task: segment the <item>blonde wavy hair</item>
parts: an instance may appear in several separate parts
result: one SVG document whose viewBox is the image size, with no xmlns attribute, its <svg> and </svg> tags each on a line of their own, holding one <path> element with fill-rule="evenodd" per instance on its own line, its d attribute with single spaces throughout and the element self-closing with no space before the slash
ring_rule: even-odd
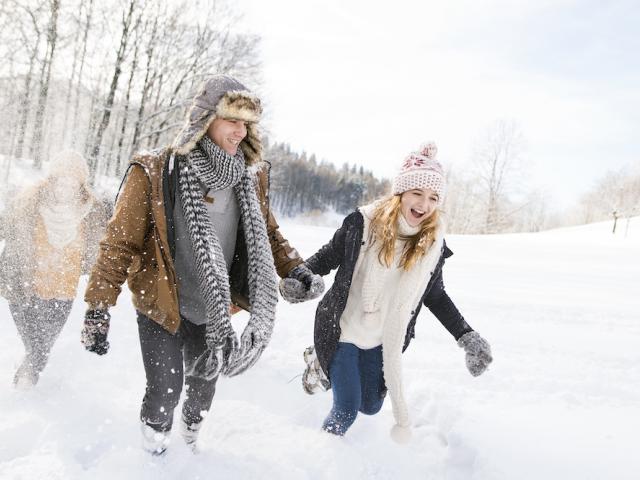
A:
<svg viewBox="0 0 640 480">
<path fill-rule="evenodd" d="M 380 245 L 378 253 L 378 259 L 383 266 L 391 267 L 394 259 L 396 239 L 406 240 L 399 264 L 405 271 L 409 271 L 421 257 L 423 257 L 435 241 L 435 237 L 439 218 L 438 208 L 421 223 L 419 231 L 414 235 L 407 237 L 401 236 L 398 231 L 398 217 L 401 213 L 401 195 L 395 195 L 383 198 L 375 208 L 370 226 L 369 241 L 372 246 L 379 241 Z"/>
</svg>

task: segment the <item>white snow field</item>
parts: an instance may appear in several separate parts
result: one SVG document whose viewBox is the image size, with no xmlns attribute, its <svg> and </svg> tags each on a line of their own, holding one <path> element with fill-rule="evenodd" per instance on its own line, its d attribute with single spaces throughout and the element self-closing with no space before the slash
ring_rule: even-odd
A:
<svg viewBox="0 0 640 480">
<path fill-rule="evenodd" d="M 82 278 L 75 307 L 36 389 L 16 392 L 11 379 L 24 351 L 4 300 L 0 300 L 2 331 L 0 351 L 0 479 L 119 479 L 378 479 L 637 480 L 640 476 L 638 441 L 640 423 L 640 218 L 633 218 L 626 232 L 626 221 L 619 223 L 617 235 L 612 235 L 610 222 L 533 234 L 447 237 L 454 254 L 445 267 L 446 288 L 469 323 L 492 343 L 495 361 L 482 377 L 472 378 L 465 369 L 463 352 L 426 308 L 418 320 L 416 337 L 404 358 L 405 380 L 414 429 L 411 444 L 396 445 L 388 434 L 393 422 L 389 400 L 375 417 L 360 416 L 344 439 L 321 433 L 320 426 L 331 405 L 331 393 L 306 396 L 300 385 L 303 349 L 311 343 L 315 302 L 299 305 L 280 303 L 273 341 L 257 365 L 240 378 L 222 379 L 200 439 L 200 454 L 191 454 L 175 431 L 167 455 L 155 458 L 141 450 L 138 415 L 145 384 L 134 313 L 126 289 L 112 312 L 111 351 L 103 358 L 84 351 L 78 339 L 84 311 L 82 296 L 86 278 Z M 334 229 L 284 222 L 281 231 L 307 257 L 330 238 Z M 240 329 L 247 316 L 243 314 L 233 319 Z"/>
</svg>

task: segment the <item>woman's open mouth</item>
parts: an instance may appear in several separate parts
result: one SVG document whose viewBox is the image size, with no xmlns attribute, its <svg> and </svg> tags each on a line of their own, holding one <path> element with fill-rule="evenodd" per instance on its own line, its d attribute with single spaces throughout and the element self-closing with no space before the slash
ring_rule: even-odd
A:
<svg viewBox="0 0 640 480">
<path fill-rule="evenodd" d="M 413 217 L 417 219 L 421 219 L 425 214 L 425 212 L 417 209 L 411 208 L 410 211 Z"/>
</svg>

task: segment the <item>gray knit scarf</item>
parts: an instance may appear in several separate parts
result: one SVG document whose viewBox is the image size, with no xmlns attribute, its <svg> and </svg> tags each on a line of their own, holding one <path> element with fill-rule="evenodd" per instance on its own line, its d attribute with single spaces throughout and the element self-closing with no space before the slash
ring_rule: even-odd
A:
<svg viewBox="0 0 640 480">
<path fill-rule="evenodd" d="M 270 339 L 273 329 L 277 299 L 277 286 L 274 262 L 268 239 L 266 226 L 255 190 L 254 175 L 246 168 L 243 155 L 240 148 L 235 156 L 231 156 L 205 136 L 179 165 L 179 188 L 185 217 L 194 252 L 200 288 L 205 302 L 207 350 L 194 364 L 187 374 L 212 379 L 222 373 L 228 376 L 234 376 L 243 372 L 256 363 Z M 251 305 L 250 318 L 239 342 L 230 320 L 230 290 L 227 269 L 220 243 L 207 211 L 199 182 L 213 191 L 233 187 L 239 206 L 243 231 L 247 245 L 249 298 Z"/>
</svg>

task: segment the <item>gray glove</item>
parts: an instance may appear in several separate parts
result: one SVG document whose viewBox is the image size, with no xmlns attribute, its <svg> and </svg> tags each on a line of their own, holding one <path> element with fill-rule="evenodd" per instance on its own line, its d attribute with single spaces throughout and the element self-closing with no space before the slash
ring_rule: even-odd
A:
<svg viewBox="0 0 640 480">
<path fill-rule="evenodd" d="M 282 296 L 288 303 L 298 303 L 314 299 L 321 295 L 324 291 L 324 282 L 321 276 L 313 273 L 306 264 L 302 263 L 290 271 L 288 276 L 280 280 L 279 289 Z"/>
<path fill-rule="evenodd" d="M 81 342 L 88 351 L 93 352 L 99 355 L 103 355 L 107 353 L 109 348 L 109 343 L 107 340 L 110 322 L 110 315 L 107 310 L 95 309 L 97 310 L 88 310 L 85 314 L 85 318 L 81 335 Z"/>
<path fill-rule="evenodd" d="M 489 343 L 476 332 L 474 330 L 463 335 L 457 342 L 459 347 L 464 348 L 466 355 L 466 364 L 469 371 L 473 376 L 479 376 L 484 372 L 492 361 L 491 349 Z"/>
<path fill-rule="evenodd" d="M 254 365 L 258 360 L 267 346 L 268 340 L 265 340 L 264 335 L 257 329 L 251 325 L 247 325 L 241 336 L 239 348 L 234 351 L 225 366 L 223 373 L 228 377 L 232 377 L 242 373 Z"/>
<path fill-rule="evenodd" d="M 195 376 L 210 381 L 218 377 L 227 364 L 234 353 L 238 348 L 238 340 L 234 332 L 232 331 L 226 336 L 225 336 L 218 342 L 213 347 L 209 346 L 191 365 L 186 368 L 185 374 L 188 376 Z"/>
</svg>

